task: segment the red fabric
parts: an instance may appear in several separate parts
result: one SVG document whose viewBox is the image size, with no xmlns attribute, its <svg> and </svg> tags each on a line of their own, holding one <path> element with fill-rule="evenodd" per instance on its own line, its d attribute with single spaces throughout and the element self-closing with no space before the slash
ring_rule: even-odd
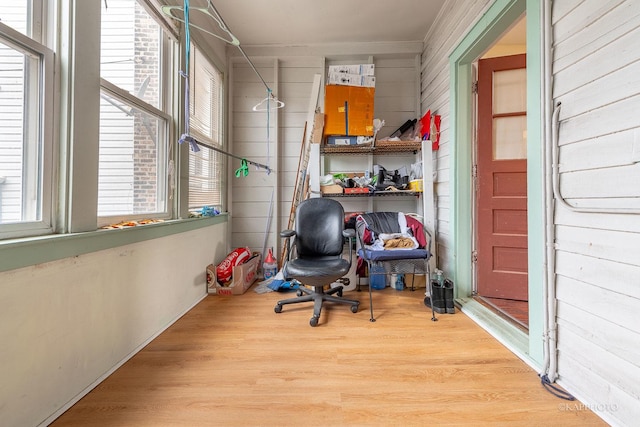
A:
<svg viewBox="0 0 640 427">
<path fill-rule="evenodd" d="M 432 151 L 436 151 L 439 150 L 440 134 L 441 120 L 441 116 L 439 115 L 435 115 L 434 118 L 434 123 L 436 130 L 435 140 L 433 137 L 432 140 L 433 140 L 432 144 Z"/>
<path fill-rule="evenodd" d="M 430 136 L 431 130 L 431 112 L 429 109 L 425 114 L 420 120 L 421 129 L 420 133 L 422 138 L 427 138 L 427 140 Z"/>
<path fill-rule="evenodd" d="M 419 221 L 413 217 L 405 215 L 407 226 L 411 231 L 413 235 L 419 244 L 420 248 L 426 248 L 427 244 L 426 237 L 424 231 L 423 224 Z"/>
</svg>

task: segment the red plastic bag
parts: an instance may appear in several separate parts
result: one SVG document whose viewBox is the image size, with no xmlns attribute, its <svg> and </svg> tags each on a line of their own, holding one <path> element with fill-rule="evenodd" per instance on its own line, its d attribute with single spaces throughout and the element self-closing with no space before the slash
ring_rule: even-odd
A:
<svg viewBox="0 0 640 427">
<path fill-rule="evenodd" d="M 217 281 L 221 284 L 228 282 L 232 277 L 233 267 L 244 263 L 251 258 L 251 252 L 248 247 L 235 248 L 221 263 L 216 266 L 216 275 Z"/>
</svg>

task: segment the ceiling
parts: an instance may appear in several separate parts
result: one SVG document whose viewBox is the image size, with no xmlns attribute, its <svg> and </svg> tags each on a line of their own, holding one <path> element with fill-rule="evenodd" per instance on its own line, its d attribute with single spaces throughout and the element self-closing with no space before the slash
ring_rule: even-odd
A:
<svg viewBox="0 0 640 427">
<path fill-rule="evenodd" d="M 243 46 L 258 45 L 305 45 L 350 42 L 377 42 L 422 41 L 426 35 L 443 5 L 448 0 L 396 0 L 392 1 L 370 0 L 211 0 L 227 26 Z M 208 0 L 190 0 L 190 21 L 199 25 L 216 34 L 223 34 L 213 19 L 193 9 L 200 7 L 206 8 Z M 185 0 L 163 0 L 168 4 L 183 6 Z"/>
</svg>

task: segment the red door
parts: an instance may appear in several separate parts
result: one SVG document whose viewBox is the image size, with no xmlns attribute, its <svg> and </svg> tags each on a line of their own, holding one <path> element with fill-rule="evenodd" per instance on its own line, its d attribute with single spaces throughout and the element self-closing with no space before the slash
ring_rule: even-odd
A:
<svg viewBox="0 0 640 427">
<path fill-rule="evenodd" d="M 527 210 L 526 111 L 526 54 L 479 60 L 478 77 L 477 217 L 477 286 L 479 296 L 528 301 Z"/>
</svg>

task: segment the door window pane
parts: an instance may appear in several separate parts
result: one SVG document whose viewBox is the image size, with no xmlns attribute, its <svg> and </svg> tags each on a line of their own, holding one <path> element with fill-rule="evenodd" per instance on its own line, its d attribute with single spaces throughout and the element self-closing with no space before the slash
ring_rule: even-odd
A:
<svg viewBox="0 0 640 427">
<path fill-rule="evenodd" d="M 498 71 L 493 73 L 493 114 L 501 114 L 526 111 L 526 69 L 516 69 L 512 70 Z"/>
<path fill-rule="evenodd" d="M 527 130 L 526 115 L 519 116 L 503 117 L 494 118 L 493 123 L 493 156 L 494 160 L 518 159 L 526 159 L 527 155 Z"/>
</svg>

